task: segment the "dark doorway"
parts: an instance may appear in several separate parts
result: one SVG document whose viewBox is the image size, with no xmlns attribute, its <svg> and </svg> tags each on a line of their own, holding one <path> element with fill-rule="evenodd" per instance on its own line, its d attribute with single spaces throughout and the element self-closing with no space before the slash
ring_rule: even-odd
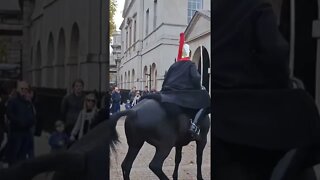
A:
<svg viewBox="0 0 320 180">
<path fill-rule="evenodd" d="M 209 93 L 210 89 L 209 88 L 210 79 L 209 77 L 210 75 L 208 71 L 208 70 L 210 67 L 210 60 L 208 52 L 206 48 L 204 47 L 202 47 L 203 63 L 204 68 L 203 69 L 202 80 L 202 84 L 206 89 Z M 201 55 L 200 58 L 198 62 L 198 70 L 200 74 L 201 72 L 201 67 L 202 69 L 201 62 Z"/>
<path fill-rule="evenodd" d="M 317 0 L 303 1 L 299 1 L 295 0 L 295 37 L 294 60 L 294 67 L 293 72 L 294 76 L 303 81 L 306 89 L 314 98 L 315 96 L 315 90 L 316 84 L 315 80 L 316 76 L 316 59 L 317 43 L 316 39 L 312 37 L 312 26 L 313 20 L 317 19 L 318 11 L 318 5 Z M 284 0 L 282 6 L 281 11 L 280 26 L 280 30 L 283 34 L 286 39 L 290 42 L 290 0 Z"/>
</svg>

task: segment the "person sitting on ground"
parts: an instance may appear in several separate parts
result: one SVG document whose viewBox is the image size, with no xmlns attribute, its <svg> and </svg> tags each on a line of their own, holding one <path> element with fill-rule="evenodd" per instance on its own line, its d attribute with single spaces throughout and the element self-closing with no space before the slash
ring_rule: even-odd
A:
<svg viewBox="0 0 320 180">
<path fill-rule="evenodd" d="M 96 104 L 96 98 L 94 94 L 91 93 L 86 96 L 83 108 L 79 115 L 75 125 L 71 133 L 70 140 L 74 142 L 76 135 L 79 139 L 83 136 L 89 131 L 91 123 L 98 111 Z"/>
<path fill-rule="evenodd" d="M 196 139 L 200 139 L 200 129 L 197 125 L 199 121 L 205 117 L 210 111 L 210 97 L 207 91 L 202 88 L 201 83 L 201 77 L 198 71 L 196 66 L 190 59 L 190 50 L 188 45 L 184 43 L 184 33 L 180 33 L 180 42 L 178 56 L 177 61 L 172 65 L 170 67 L 166 75 L 163 83 L 162 88 L 159 94 L 151 94 L 144 96 L 141 100 L 145 98 L 154 99 L 160 101 L 163 105 L 167 112 L 169 117 L 173 118 L 177 118 L 177 115 L 186 114 L 190 117 L 192 117 L 189 131 L 192 137 Z"/>
<path fill-rule="evenodd" d="M 55 132 L 53 132 L 49 138 L 49 144 L 51 148 L 51 151 L 54 152 L 66 149 L 68 144 L 69 144 L 69 139 L 67 135 L 64 130 L 65 128 L 63 121 L 58 120 L 58 121 L 55 122 Z"/>
</svg>

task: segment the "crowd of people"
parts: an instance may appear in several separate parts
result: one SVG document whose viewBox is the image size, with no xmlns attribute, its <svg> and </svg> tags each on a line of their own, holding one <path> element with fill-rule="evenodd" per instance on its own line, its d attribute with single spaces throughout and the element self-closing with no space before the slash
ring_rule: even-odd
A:
<svg viewBox="0 0 320 180">
<path fill-rule="evenodd" d="M 137 90 L 135 86 L 133 87 L 132 87 L 128 95 L 128 98 L 123 102 L 125 107 L 125 109 L 130 109 L 138 103 L 141 98 L 142 97 L 146 96 L 146 95 L 158 93 L 158 91 L 154 88 L 151 89 L 151 91 L 149 91 L 148 86 L 145 86 L 144 90 L 143 91 L 139 90 Z M 122 99 L 120 91 L 118 87 L 114 87 L 111 94 L 110 109 L 110 113 L 112 114 L 120 111 L 120 108 L 122 103 Z"/>
<path fill-rule="evenodd" d="M 18 81 L 16 88 L 14 88 L 9 92 L 1 88 L 0 105 L 0 161 L 3 167 L 12 165 L 22 160 L 34 158 L 34 138 L 36 126 L 36 123 L 39 119 L 35 102 L 35 90 L 26 81 Z M 93 125 L 102 119 L 105 119 L 106 114 L 104 110 L 106 106 L 108 96 L 106 95 L 102 98 L 100 106 L 98 103 L 97 93 L 92 92 L 87 94 L 83 92 L 84 82 L 80 79 L 73 81 L 71 93 L 66 94 L 63 98 L 60 106 L 61 110 L 59 118 L 54 123 L 54 130 L 47 139 L 52 152 L 61 151 L 59 150 L 65 149 L 73 143 L 81 138 L 92 129 Z"/>
</svg>

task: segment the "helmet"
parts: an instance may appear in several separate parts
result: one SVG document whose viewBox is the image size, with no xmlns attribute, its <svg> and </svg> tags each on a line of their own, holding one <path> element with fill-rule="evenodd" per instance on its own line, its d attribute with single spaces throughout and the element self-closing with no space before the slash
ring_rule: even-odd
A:
<svg viewBox="0 0 320 180">
<path fill-rule="evenodd" d="M 190 48 L 188 44 L 185 44 L 184 39 L 185 41 L 184 33 L 180 33 L 180 40 L 179 45 L 178 56 L 177 61 L 186 61 L 190 60 Z"/>
</svg>

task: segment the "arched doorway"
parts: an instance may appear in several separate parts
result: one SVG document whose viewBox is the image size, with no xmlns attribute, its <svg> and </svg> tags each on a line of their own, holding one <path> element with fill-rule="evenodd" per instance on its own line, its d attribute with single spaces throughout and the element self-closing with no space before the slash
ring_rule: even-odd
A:
<svg viewBox="0 0 320 180">
<path fill-rule="evenodd" d="M 131 89 L 131 82 L 130 69 L 128 72 L 128 89 Z"/>
<path fill-rule="evenodd" d="M 41 83 L 42 79 L 41 81 L 41 71 L 42 59 L 41 46 L 40 41 L 38 41 L 37 46 L 36 52 L 36 56 L 34 72 L 34 78 L 33 76 L 35 86 L 40 87 L 41 87 L 42 84 Z"/>
<path fill-rule="evenodd" d="M 72 27 L 70 45 L 70 55 L 68 64 L 69 74 L 69 85 L 76 79 L 79 77 L 79 66 L 78 68 L 79 60 L 79 43 L 80 37 L 79 28 L 77 24 L 78 23 L 74 23 Z"/>
<path fill-rule="evenodd" d="M 201 75 L 201 81 L 202 87 L 203 85 L 210 94 L 211 86 L 210 68 L 210 66 L 211 68 L 209 54 L 207 50 L 204 46 L 202 46 L 197 48 L 192 59 L 193 62 L 195 62 L 198 68 L 198 70 Z"/>
<path fill-rule="evenodd" d="M 156 78 L 156 65 L 154 62 L 151 67 L 151 82 L 150 86 L 151 90 L 152 88 L 156 88 L 157 81 Z"/>
<path fill-rule="evenodd" d="M 136 70 L 132 69 L 132 87 L 136 87 L 135 80 L 135 71 Z"/>
<path fill-rule="evenodd" d="M 123 89 L 123 75 L 121 75 L 120 80 L 120 88 Z"/>
<path fill-rule="evenodd" d="M 295 0 L 294 9 L 291 9 L 291 0 L 284 0 L 281 7 L 280 20 L 280 24 L 279 28 L 281 32 L 284 36 L 287 41 L 292 45 L 293 53 L 292 69 L 293 75 L 303 81 L 304 84 L 307 91 L 314 97 L 320 93 L 316 93 L 316 78 L 317 56 L 317 40 L 312 36 L 313 32 L 313 21 L 318 19 L 318 4 L 317 0 L 303 1 L 299 1 Z M 294 29 L 291 28 L 291 11 L 294 11 L 295 20 Z M 294 41 L 292 41 L 291 34 L 292 30 L 294 30 Z M 318 62 L 318 69 L 320 69 L 320 62 Z M 320 84 L 319 87 L 320 90 Z"/>
<path fill-rule="evenodd" d="M 65 38 L 65 34 L 63 29 L 60 29 L 59 34 L 58 44 L 57 49 L 57 57 L 55 71 L 56 71 L 55 76 L 56 82 L 56 86 L 59 88 L 66 88 L 65 79 L 65 66 L 64 68 L 65 62 L 65 47 L 66 49 L 65 42 L 66 44 Z"/>
<path fill-rule="evenodd" d="M 124 79 L 124 88 L 122 89 L 126 89 L 127 87 L 127 72 L 125 72 Z"/>
<path fill-rule="evenodd" d="M 47 50 L 47 62 L 46 64 L 47 66 L 45 70 L 46 72 L 46 85 L 51 88 L 53 88 L 53 79 L 54 77 L 53 72 L 54 50 L 54 42 L 53 35 L 51 32 L 49 35 Z"/>
<path fill-rule="evenodd" d="M 145 74 L 148 74 L 148 70 L 147 66 L 144 66 L 143 75 L 143 87 L 141 87 L 141 90 L 143 90 L 146 85 L 147 87 L 147 75 Z"/>
</svg>

